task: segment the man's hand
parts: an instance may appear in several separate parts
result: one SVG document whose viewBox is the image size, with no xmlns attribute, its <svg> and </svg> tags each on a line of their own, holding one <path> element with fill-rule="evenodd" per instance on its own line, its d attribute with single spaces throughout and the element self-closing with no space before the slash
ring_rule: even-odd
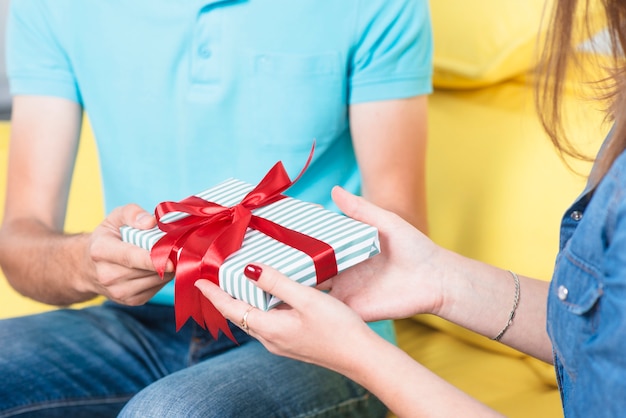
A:
<svg viewBox="0 0 626 418">
<path fill-rule="evenodd" d="M 127 225 L 140 229 L 149 229 L 155 226 L 156 222 L 153 216 L 136 205 L 130 204 L 116 209 L 96 228 L 90 236 L 87 252 L 87 260 L 91 264 L 93 273 L 89 285 L 89 291 L 105 296 L 116 302 L 127 305 L 140 305 L 145 303 L 173 277 L 170 273 L 164 280 L 160 278 L 155 271 L 149 252 L 134 245 L 121 241 L 120 226 Z M 173 265 L 169 264 L 168 271 L 172 271 Z"/>
</svg>

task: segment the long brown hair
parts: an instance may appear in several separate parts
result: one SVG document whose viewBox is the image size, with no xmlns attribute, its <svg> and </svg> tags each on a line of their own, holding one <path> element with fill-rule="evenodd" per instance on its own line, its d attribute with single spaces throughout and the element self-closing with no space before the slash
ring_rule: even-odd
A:
<svg viewBox="0 0 626 418">
<path fill-rule="evenodd" d="M 545 44 L 538 69 L 537 102 L 541 122 L 553 143 L 562 156 L 569 156 L 580 159 L 590 160 L 589 156 L 579 151 L 578 147 L 568 140 L 563 122 L 562 107 L 565 80 L 572 70 L 579 71 L 584 66 L 576 50 L 579 40 L 594 34 L 597 29 L 597 20 L 593 22 L 592 16 L 597 16 L 598 9 L 603 18 L 601 20 L 608 30 L 610 42 L 610 60 L 601 62 L 596 53 L 586 56 L 598 60 L 593 64 L 602 66 L 608 76 L 593 81 L 598 89 L 598 98 L 606 101 L 606 119 L 613 123 L 612 134 L 598 158 L 593 174 L 596 182 L 604 176 L 614 161 L 626 147 L 626 70 L 623 53 L 626 49 L 626 0 L 555 0 Z"/>
</svg>

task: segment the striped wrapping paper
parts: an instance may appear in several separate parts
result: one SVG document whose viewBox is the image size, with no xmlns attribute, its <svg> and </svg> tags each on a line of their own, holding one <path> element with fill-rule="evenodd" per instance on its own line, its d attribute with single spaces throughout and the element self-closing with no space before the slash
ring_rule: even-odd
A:
<svg viewBox="0 0 626 418">
<path fill-rule="evenodd" d="M 357 264 L 379 253 L 380 249 L 377 229 L 343 215 L 329 211 L 317 205 L 286 197 L 278 202 L 253 210 L 254 214 L 325 242 L 334 248 L 339 272 Z M 226 259 L 219 271 L 219 286 L 234 297 L 247 302 L 260 309 L 268 310 L 280 303 L 279 299 L 263 291 L 243 275 L 244 266 L 253 261 L 270 265 L 297 282 L 309 286 L 315 286 L 317 282 L 312 259 L 304 253 L 269 237 L 258 231 L 248 228 L 241 248 Z M 254 186 L 235 179 L 230 179 L 197 195 L 201 198 L 228 207 L 238 204 Z M 122 240 L 136 245 L 148 250 L 165 234 L 156 227 L 150 230 L 139 230 L 124 225 L 121 229 Z M 162 222 L 168 222 L 188 216 L 182 213 L 170 213 L 162 218 Z"/>
</svg>

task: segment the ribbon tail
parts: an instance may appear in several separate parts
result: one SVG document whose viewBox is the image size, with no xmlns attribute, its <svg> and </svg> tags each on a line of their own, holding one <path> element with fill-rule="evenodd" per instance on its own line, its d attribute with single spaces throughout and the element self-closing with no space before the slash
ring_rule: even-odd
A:
<svg viewBox="0 0 626 418">
<path fill-rule="evenodd" d="M 191 223 L 191 219 L 184 219 L 187 223 L 182 225 L 175 234 L 166 234 L 157 241 L 153 246 L 150 252 L 151 258 L 157 272 L 161 278 L 163 278 L 167 267 L 168 260 L 172 262 L 175 271 L 178 264 L 178 252 L 190 234 L 194 232 L 195 226 Z"/>
<path fill-rule="evenodd" d="M 238 205 L 234 210 L 234 219 L 232 224 L 218 235 L 215 238 L 202 258 L 201 269 L 201 276 L 207 278 L 219 286 L 219 268 L 227 257 L 236 251 L 241 247 L 251 216 L 250 211 Z M 201 308 L 205 327 L 216 340 L 220 330 L 231 340 L 236 343 L 238 343 L 231 331 L 226 319 L 207 298 L 201 297 Z M 200 291 L 197 292 L 202 296 Z"/>
<path fill-rule="evenodd" d="M 290 186 L 294 184 L 301 178 L 308 168 L 312 160 L 314 154 L 316 143 L 315 139 L 314 141 L 313 139 L 312 147 L 307 160 L 304 166 L 301 170 L 297 177 L 292 181 Z"/>
<path fill-rule="evenodd" d="M 312 160 L 315 148 L 315 142 L 314 140 L 308 159 L 295 180 L 291 181 L 281 161 L 277 162 L 253 190 L 246 195 L 241 201 L 241 205 L 251 209 L 267 205 L 286 197 L 280 194 L 288 189 L 300 179 L 308 168 Z"/>
<path fill-rule="evenodd" d="M 203 319 L 202 310 L 198 307 L 201 300 L 194 291 L 195 287 L 192 282 L 191 286 L 179 277 L 178 276 L 175 281 L 175 310 L 176 330 L 179 331 L 191 317 L 192 318 L 201 325 Z"/>
<path fill-rule="evenodd" d="M 214 339 L 218 339 L 220 331 L 233 342 L 237 342 L 229 327 L 228 322 L 225 318 L 210 301 L 203 296 L 199 289 L 194 286 L 189 287 L 184 286 L 177 286 L 175 292 L 175 307 L 176 330 L 179 331 L 191 317 L 200 326 L 209 332 Z"/>
<path fill-rule="evenodd" d="M 175 268 L 177 264 L 176 250 L 177 238 L 168 235 L 164 235 L 160 240 L 155 243 L 150 252 L 151 259 L 156 271 L 161 278 L 164 278 L 168 260 L 172 261 Z"/>
<path fill-rule="evenodd" d="M 246 228 L 246 213 L 249 220 L 251 214 L 243 209 L 244 220 L 225 227 L 218 224 L 211 228 L 207 226 L 203 228 L 198 228 L 193 236 L 189 236 L 182 249 L 180 254 L 175 285 L 175 305 L 176 321 L 178 329 L 184 325 L 190 317 L 200 326 L 210 332 L 214 339 L 218 338 L 220 331 L 231 340 L 236 343 L 235 338 L 230 329 L 227 321 L 209 300 L 205 298 L 201 291 L 195 287 L 195 281 L 201 278 L 206 278 L 219 285 L 218 273 L 219 267 L 227 256 L 239 248 Z M 217 259 L 212 260 L 213 268 L 208 275 L 206 271 L 207 267 L 204 262 L 207 257 L 205 253 L 207 247 L 211 250 L 222 236 L 227 243 L 226 247 L 235 245 L 224 253 L 217 251 Z M 244 230 L 234 235 L 241 236 L 238 240 L 224 232 L 234 228 Z M 209 249 L 208 253 L 213 253 Z"/>
<path fill-rule="evenodd" d="M 202 277 L 200 264 L 202 257 L 197 251 L 197 247 L 193 241 L 187 243 L 192 245 L 184 246 L 179 257 L 175 281 L 175 307 L 176 325 L 178 331 L 185 324 L 190 317 L 194 319 L 198 324 L 202 325 L 204 321 L 201 306 L 201 302 L 204 298 L 200 291 L 195 287 L 195 281 Z"/>
<path fill-rule="evenodd" d="M 203 319 L 200 324 L 211 334 L 213 338 L 217 340 L 220 331 L 232 341 L 238 344 L 229 327 L 228 322 L 209 300 L 201 296 L 200 303 Z M 196 289 L 199 294 L 200 291 Z"/>
</svg>

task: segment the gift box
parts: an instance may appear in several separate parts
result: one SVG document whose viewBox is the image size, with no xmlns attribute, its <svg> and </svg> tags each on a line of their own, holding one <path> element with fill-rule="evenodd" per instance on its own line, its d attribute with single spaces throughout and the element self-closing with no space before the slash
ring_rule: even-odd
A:
<svg viewBox="0 0 626 418">
<path fill-rule="evenodd" d="M 378 233 L 376 228 L 313 204 L 290 197 L 286 197 L 276 202 L 251 211 L 256 215 L 329 244 L 335 252 L 338 272 L 342 271 L 379 253 Z M 227 258 L 219 269 L 219 286 L 232 296 L 263 310 L 267 310 L 279 304 L 280 300 L 262 291 L 243 275 L 244 267 L 251 262 L 258 262 L 270 265 L 297 282 L 309 286 L 314 286 L 318 283 L 313 261 L 308 255 L 279 241 L 275 240 L 256 230 L 248 228 L 241 249 Z M 244 196 L 252 190 L 254 186 L 235 179 L 230 179 L 197 195 L 204 200 L 216 203 L 222 206 L 231 207 L 240 202 Z M 125 226 L 121 230 L 123 240 L 149 250 L 165 233 L 157 227 L 149 230 L 140 230 Z M 182 213 L 170 213 L 161 221 L 168 222 L 187 216 Z"/>
<path fill-rule="evenodd" d="M 244 226 L 240 243 L 232 253 L 218 263 L 216 272 L 203 265 L 187 269 L 186 290 L 179 287 L 180 267 L 187 242 L 180 244 L 170 244 L 170 259 L 175 265 L 175 304 L 178 328 L 190 317 L 211 330 L 211 324 L 203 322 L 215 314 L 202 307 L 203 314 L 188 312 L 179 318 L 179 309 L 188 309 L 185 305 L 207 303 L 202 295 L 188 296 L 185 301 L 180 300 L 183 292 L 199 292 L 193 285 L 198 278 L 208 278 L 232 296 L 248 303 L 259 309 L 267 310 L 281 303 L 279 299 L 263 291 L 243 275 L 244 267 L 253 261 L 270 265 L 295 281 L 307 286 L 314 286 L 342 271 L 379 253 L 380 249 L 377 229 L 363 223 L 313 204 L 279 194 L 270 198 L 262 194 L 268 203 L 258 203 L 249 212 L 253 221 Z M 265 183 L 266 178 L 256 187 L 236 179 L 230 179 L 192 197 L 193 204 L 197 206 L 199 201 L 207 203 L 211 209 L 199 208 L 178 212 L 179 204 L 170 207 L 169 213 L 156 214 L 160 219 L 159 226 L 149 230 L 141 230 L 126 226 L 121 228 L 122 240 L 153 251 L 155 246 L 167 235 L 163 228 L 216 209 L 221 214 L 211 221 L 218 224 L 228 218 L 242 205 L 242 200 L 255 201 L 261 199 L 252 195 Z M 179 235 L 185 237 L 196 234 L 201 238 L 212 233 L 194 231 L 188 228 L 194 224 L 193 220 L 179 227 Z M 206 247 L 215 247 L 220 238 L 223 245 L 230 245 L 230 237 L 210 237 L 206 239 Z M 256 225 L 264 221 L 281 230 L 268 232 Z M 306 248 L 309 244 L 300 245 L 301 237 L 312 240 L 314 249 Z M 201 265 L 213 257 L 202 254 Z M 218 243 L 213 251 L 218 253 L 222 250 Z M 219 330 L 225 331 L 223 326 L 218 326 Z"/>
</svg>

